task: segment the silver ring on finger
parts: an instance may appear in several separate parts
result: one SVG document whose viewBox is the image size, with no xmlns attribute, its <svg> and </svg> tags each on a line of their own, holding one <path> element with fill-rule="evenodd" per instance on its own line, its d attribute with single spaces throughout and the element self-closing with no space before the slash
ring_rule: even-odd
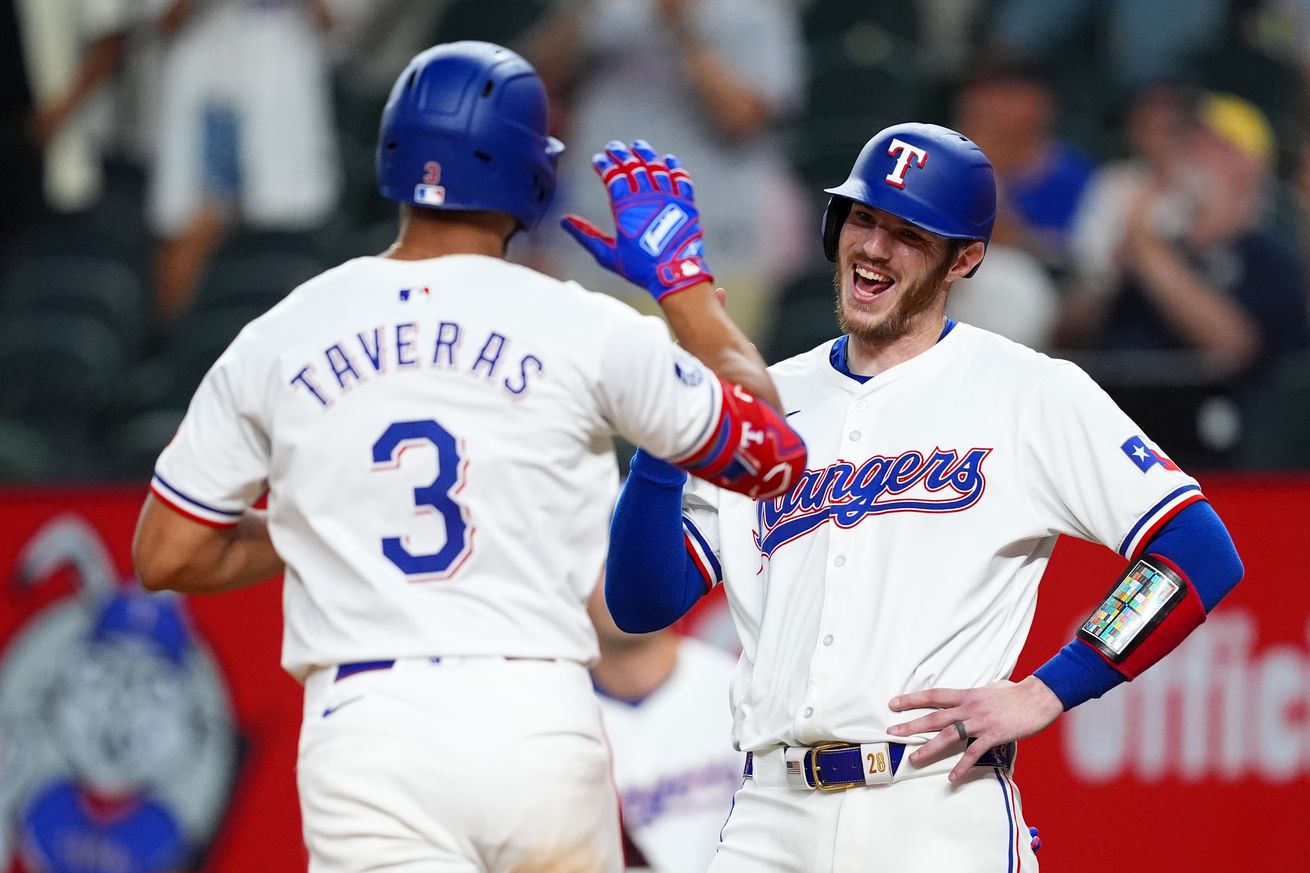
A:
<svg viewBox="0 0 1310 873">
<path fill-rule="evenodd" d="M 959 738 L 962 743 L 967 743 L 969 738 L 963 721 L 955 721 L 952 726 L 958 734 Z"/>
</svg>

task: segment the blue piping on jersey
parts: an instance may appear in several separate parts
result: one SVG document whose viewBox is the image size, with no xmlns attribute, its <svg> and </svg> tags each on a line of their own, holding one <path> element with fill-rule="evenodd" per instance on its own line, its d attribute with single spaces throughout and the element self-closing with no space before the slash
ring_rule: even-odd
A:
<svg viewBox="0 0 1310 873">
<path fill-rule="evenodd" d="M 1127 557 L 1126 550 L 1143 526 L 1150 522 L 1162 507 L 1189 491 L 1201 492 L 1197 485 L 1186 485 L 1178 488 L 1162 499 L 1143 515 L 1130 530 L 1121 543 L 1118 549 L 1119 554 Z"/>
<path fill-rule="evenodd" d="M 723 843 L 723 835 L 735 809 L 735 803 L 737 792 L 734 792 L 731 801 L 729 811 L 719 832 L 719 843 Z M 743 776 L 740 788 L 744 788 L 746 783 L 746 777 Z"/>
<path fill-rule="evenodd" d="M 712 587 L 722 581 L 723 577 L 721 567 L 709 545 L 702 534 L 691 520 L 684 516 L 683 521 L 684 530 L 696 541 L 706 558 L 714 578 L 707 580 Z"/>
<path fill-rule="evenodd" d="M 997 779 L 1001 789 L 1007 815 L 1008 825 L 1008 833 L 1007 850 L 1008 856 L 1007 873 L 1013 873 L 1015 866 L 1015 857 L 1016 833 L 1017 829 L 1015 820 L 1016 812 L 1012 809 L 1010 795 L 1004 777 L 999 769 L 994 768 L 993 772 Z"/>
<path fill-rule="evenodd" d="M 844 335 L 836 340 L 830 350 L 829 358 L 831 366 L 838 372 L 862 384 L 867 383 L 872 376 L 851 373 L 847 360 L 847 347 L 850 336 Z M 953 330 L 957 323 L 953 319 L 947 318 L 942 331 L 935 342 L 939 342 L 943 339 Z"/>
<path fill-rule="evenodd" d="M 173 486 L 165 480 L 158 473 L 154 473 L 154 479 L 167 490 L 179 498 L 190 504 L 216 514 L 232 518 L 240 518 L 243 513 L 239 511 L 229 511 L 210 506 L 190 497 Z"/>
</svg>

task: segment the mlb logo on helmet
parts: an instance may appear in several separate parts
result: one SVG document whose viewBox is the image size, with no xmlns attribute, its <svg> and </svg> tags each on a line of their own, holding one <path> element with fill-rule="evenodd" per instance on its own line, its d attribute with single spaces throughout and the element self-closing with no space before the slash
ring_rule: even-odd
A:
<svg viewBox="0 0 1310 873">
<path fill-rule="evenodd" d="M 444 187 L 438 185 L 420 184 L 415 187 L 414 196 L 414 203 L 427 206 L 440 206 L 445 204 L 445 191 Z"/>
</svg>

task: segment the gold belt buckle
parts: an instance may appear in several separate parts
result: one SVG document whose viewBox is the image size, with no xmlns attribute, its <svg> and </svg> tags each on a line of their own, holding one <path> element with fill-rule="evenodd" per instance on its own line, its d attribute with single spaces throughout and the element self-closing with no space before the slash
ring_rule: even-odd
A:
<svg viewBox="0 0 1310 873">
<path fill-rule="evenodd" d="M 843 791 L 862 783 L 853 783 L 838 785 L 825 785 L 819 773 L 819 754 L 823 751 L 834 749 L 851 748 L 852 744 L 836 742 L 821 744 L 811 748 L 810 776 L 816 790 L 827 791 Z"/>
</svg>

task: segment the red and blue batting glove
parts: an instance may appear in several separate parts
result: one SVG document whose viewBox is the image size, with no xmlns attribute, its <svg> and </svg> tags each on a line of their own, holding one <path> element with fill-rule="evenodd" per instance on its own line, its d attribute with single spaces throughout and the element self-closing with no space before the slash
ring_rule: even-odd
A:
<svg viewBox="0 0 1310 873">
<path fill-rule="evenodd" d="M 647 290 L 658 302 L 668 295 L 703 282 L 714 281 L 703 256 L 701 228 L 690 177 L 672 154 L 660 159 L 645 140 L 635 140 L 630 148 L 618 141 L 607 142 L 604 153 L 593 156 L 593 167 L 607 188 L 617 235 L 609 238 L 588 221 L 576 215 L 563 216 L 561 226 L 595 257 L 599 264 Z"/>
</svg>

